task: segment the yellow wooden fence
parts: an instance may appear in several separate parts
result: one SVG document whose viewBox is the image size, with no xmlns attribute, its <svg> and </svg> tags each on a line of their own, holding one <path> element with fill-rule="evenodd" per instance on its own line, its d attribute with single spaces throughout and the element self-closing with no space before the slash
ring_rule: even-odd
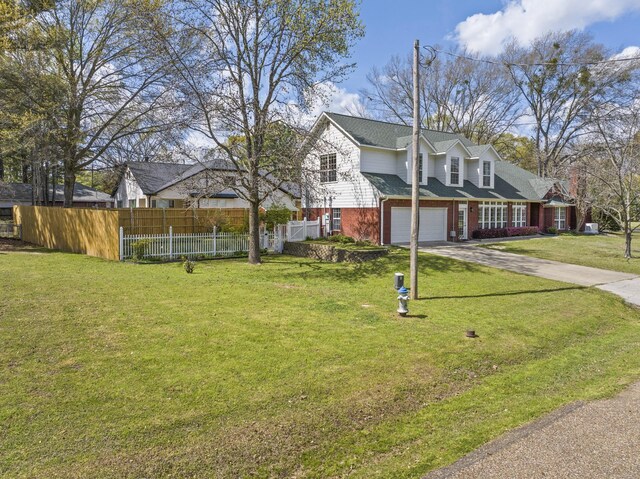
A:
<svg viewBox="0 0 640 479">
<path fill-rule="evenodd" d="M 115 260 L 119 259 L 118 218 L 117 210 L 101 209 L 69 208 L 34 206 L 14 206 L 14 223 L 22 225 L 22 237 L 24 241 L 49 248 L 101 257 Z"/>
<path fill-rule="evenodd" d="M 212 231 L 214 226 L 221 226 L 242 228 L 246 221 L 247 209 L 115 209 L 69 208 L 34 206 L 14 206 L 14 223 L 22 225 L 22 235 L 24 241 L 53 249 L 90 255 L 115 260 L 119 260 L 119 228 L 122 227 L 125 235 L 159 234 L 167 234 L 171 226 L 174 234 L 199 233 Z"/>
<path fill-rule="evenodd" d="M 220 228 L 225 227 L 242 228 L 246 223 L 248 216 L 248 210 L 242 209 L 161 209 L 139 208 L 137 209 L 118 209 L 119 224 L 127 235 L 156 234 L 168 234 L 171 226 L 174 234 L 203 233 L 212 231 L 214 226 Z"/>
</svg>

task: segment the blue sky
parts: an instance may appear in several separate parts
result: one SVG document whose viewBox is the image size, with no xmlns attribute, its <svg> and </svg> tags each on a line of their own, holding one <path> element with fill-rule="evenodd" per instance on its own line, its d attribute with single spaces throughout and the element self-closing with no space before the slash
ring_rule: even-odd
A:
<svg viewBox="0 0 640 479">
<path fill-rule="evenodd" d="M 511 1 L 495 0 L 363 0 L 360 7 L 361 17 L 366 27 L 366 35 L 354 49 L 352 58 L 358 65 L 356 70 L 348 80 L 339 85 L 344 94 L 355 93 L 366 85 L 366 75 L 374 65 L 383 66 L 393 54 L 410 54 L 414 39 L 418 38 L 422 44 L 439 44 L 448 48 L 466 41 L 469 48 L 488 53 L 499 50 L 501 37 L 510 31 L 526 37 L 542 34 L 547 30 L 581 28 L 592 33 L 596 40 L 617 51 L 629 46 L 640 46 L 640 0 L 515 0 Z"/>
</svg>

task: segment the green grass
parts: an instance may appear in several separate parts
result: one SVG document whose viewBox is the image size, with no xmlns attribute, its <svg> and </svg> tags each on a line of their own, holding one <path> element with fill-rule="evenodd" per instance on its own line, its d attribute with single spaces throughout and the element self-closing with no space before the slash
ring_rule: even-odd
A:
<svg viewBox="0 0 640 479">
<path fill-rule="evenodd" d="M 284 256 L 266 258 L 265 264 L 253 268 L 240 259 L 197 263 L 196 272 L 188 276 L 179 264 L 143 265 L 109 262 L 78 255 L 36 252 L 0 254 L 1 293 L 0 300 L 0 476 L 17 478 L 158 477 L 415 477 L 452 461 L 500 434 L 571 401 L 611 395 L 640 376 L 640 313 L 607 293 L 425 255 L 421 257 L 421 294 L 427 299 L 410 302 L 410 318 L 397 319 L 393 272 L 408 271 L 407 252 L 398 250 L 375 262 L 353 265 L 322 263 Z M 465 339 L 465 329 L 475 329 L 480 338 Z"/>
<path fill-rule="evenodd" d="M 550 238 L 489 244 L 483 247 L 519 254 L 580 265 L 635 274 L 640 274 L 640 235 L 634 235 L 632 243 L 632 253 L 634 257 L 628 260 L 624 258 L 625 244 L 624 236 L 620 234 L 612 234 L 592 236 L 586 235 L 572 235 L 568 234 Z"/>
</svg>

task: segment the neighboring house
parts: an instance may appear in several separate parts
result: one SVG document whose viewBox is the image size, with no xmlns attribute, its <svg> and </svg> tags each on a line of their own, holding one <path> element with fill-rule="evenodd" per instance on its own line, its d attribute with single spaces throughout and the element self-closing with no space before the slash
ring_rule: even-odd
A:
<svg viewBox="0 0 640 479">
<path fill-rule="evenodd" d="M 0 217 L 12 218 L 12 205 L 33 205 L 33 188 L 32 184 L 26 183 L 0 183 Z M 73 207 L 94 207 L 107 208 L 112 206 L 113 200 L 109 195 L 79 183 L 76 183 L 74 187 Z M 54 201 L 52 206 L 63 206 L 64 200 L 64 189 L 63 185 L 56 185 Z M 50 187 L 49 194 L 51 196 L 52 191 Z"/>
<path fill-rule="evenodd" d="M 420 226 L 419 241 L 454 241 L 471 238 L 473 230 L 514 226 L 534 226 L 544 229 L 554 226 L 559 230 L 567 230 L 576 225 L 574 207 L 569 203 L 566 183 L 551 179 L 543 179 L 502 159 L 491 145 L 475 145 L 462 135 L 423 129 L 420 140 Z M 369 239 L 383 244 L 408 243 L 410 238 L 411 211 L 412 127 L 332 113 L 323 113 L 315 123 L 312 136 L 315 140 L 304 162 L 310 171 L 319 171 L 310 190 L 317 192 L 304 199 L 309 220 L 329 214 L 328 229 L 361 239 Z"/>
<path fill-rule="evenodd" d="M 233 170 L 219 161 L 210 161 L 205 163 L 191 164 L 159 163 L 153 162 L 130 162 L 124 165 L 118 185 L 112 196 L 118 208 L 182 208 L 192 206 L 200 208 L 220 208 L 243 209 L 248 208 L 250 204 L 229 187 L 217 186 L 219 181 L 233 176 Z M 265 210 L 274 205 L 286 206 L 290 211 L 299 211 L 296 205 L 299 195 L 294 187 L 283 185 L 269 196 L 263 203 Z"/>
</svg>

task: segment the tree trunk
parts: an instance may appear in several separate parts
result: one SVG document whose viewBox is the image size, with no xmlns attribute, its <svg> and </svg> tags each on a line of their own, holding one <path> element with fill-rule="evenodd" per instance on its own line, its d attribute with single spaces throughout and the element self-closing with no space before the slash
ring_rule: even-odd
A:
<svg viewBox="0 0 640 479">
<path fill-rule="evenodd" d="M 259 202 L 254 200 L 250 202 L 249 215 L 249 255 L 248 260 L 249 264 L 261 264 L 260 242 L 259 229 L 260 225 L 259 214 Z"/>
<path fill-rule="evenodd" d="M 629 259 L 632 258 L 631 241 L 632 243 L 632 234 L 631 230 L 628 226 L 626 229 L 625 227 L 625 258 Z"/>
<path fill-rule="evenodd" d="M 4 161 L 1 157 L 0 160 L 0 181 L 4 180 Z"/>
<path fill-rule="evenodd" d="M 74 188 L 76 180 L 76 175 L 74 171 L 67 168 L 65 168 L 64 177 L 64 207 L 68 208 L 73 206 L 73 196 Z"/>
</svg>

